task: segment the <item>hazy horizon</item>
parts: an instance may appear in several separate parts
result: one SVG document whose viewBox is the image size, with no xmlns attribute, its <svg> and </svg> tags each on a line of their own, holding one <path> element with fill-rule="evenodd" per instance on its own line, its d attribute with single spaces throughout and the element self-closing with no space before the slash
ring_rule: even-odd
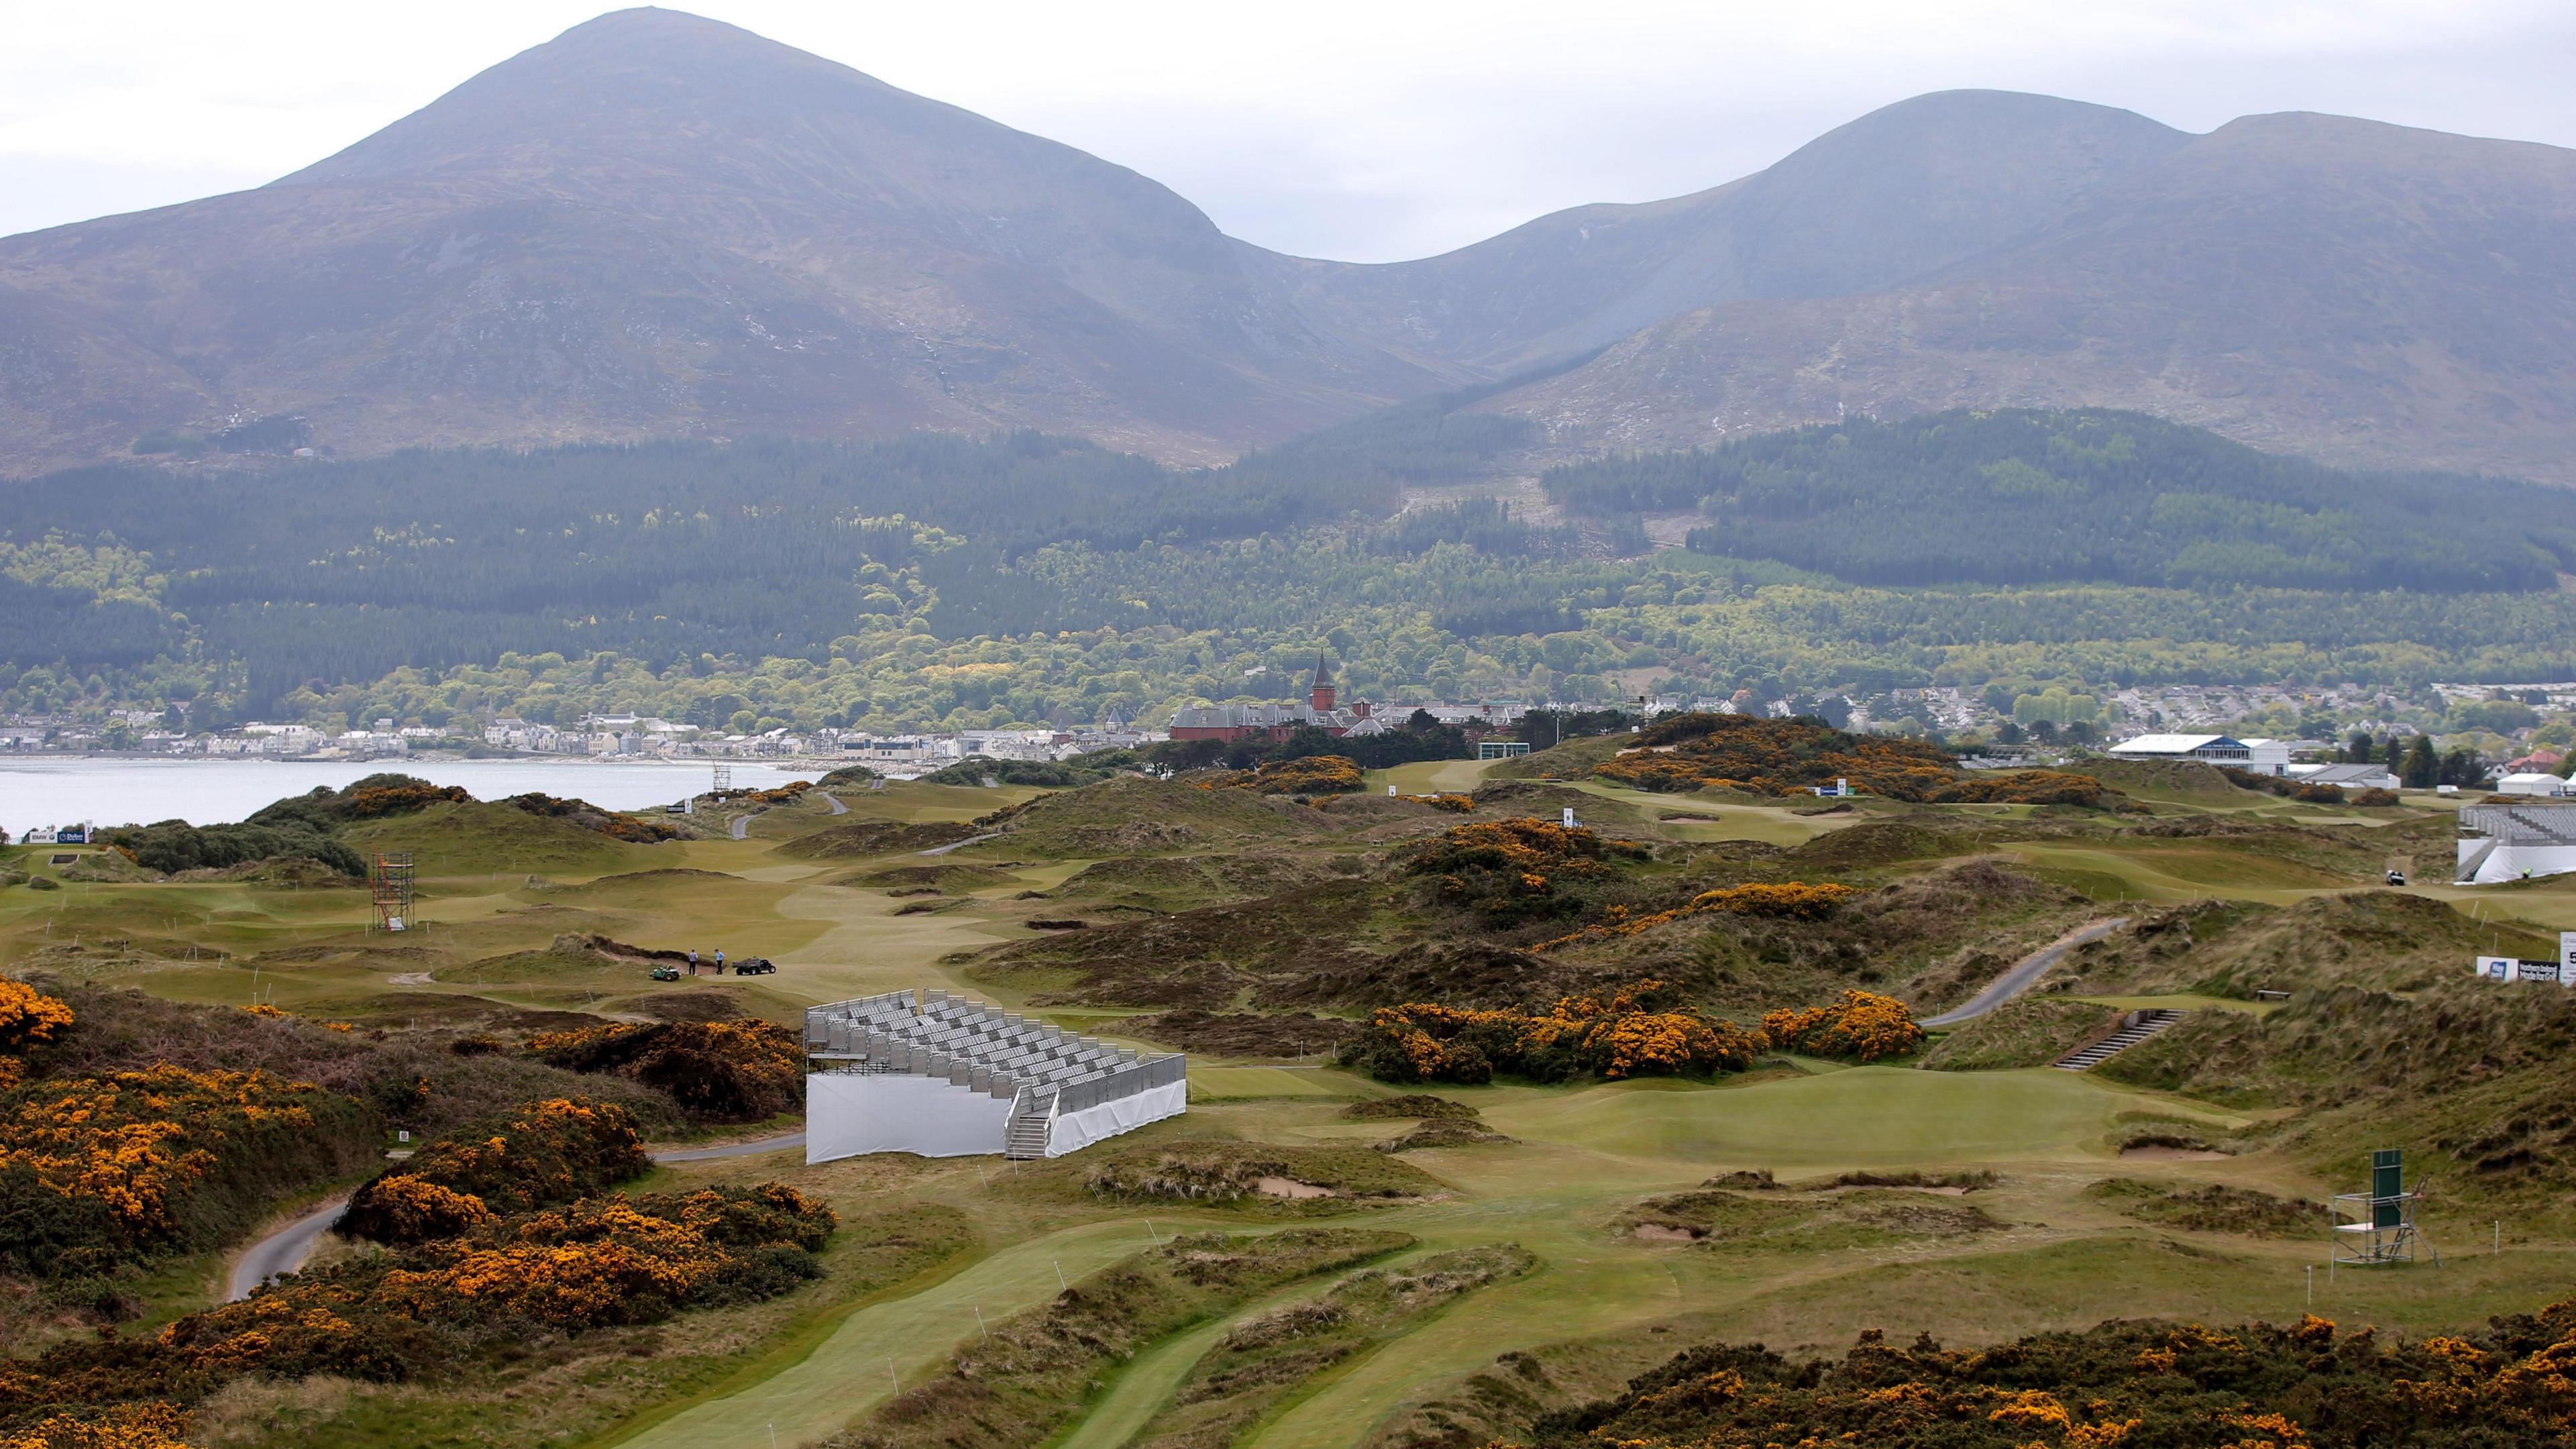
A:
<svg viewBox="0 0 2576 1449">
<path fill-rule="evenodd" d="M 2259 16 L 2206 0 L 2097 7 L 2084 13 L 2010 0 L 1930 14 L 1872 0 L 1796 11 L 1648 4 L 1581 20 L 1531 5 L 1304 6 L 1289 15 L 1150 4 L 1079 13 L 1009 3 L 900 14 L 764 0 L 715 0 L 685 7 L 1126 166 L 1173 187 L 1234 236 L 1286 253 L 1359 261 L 1399 260 L 1452 250 L 1567 206 L 1685 195 L 1759 170 L 1836 125 L 1922 92 L 1967 88 L 2032 91 L 2131 110 L 2197 133 L 2247 114 L 2307 109 L 2501 139 L 2576 146 L 2576 94 L 2555 79 L 2576 56 L 2576 12 L 2521 0 L 2466 12 L 2421 0 L 2354 0 Z M 0 66 L 0 236 L 261 185 L 357 141 L 484 69 L 604 11 L 594 3 L 476 1 L 428 13 L 286 4 L 224 14 L 157 4 L 19 18 Z"/>
</svg>

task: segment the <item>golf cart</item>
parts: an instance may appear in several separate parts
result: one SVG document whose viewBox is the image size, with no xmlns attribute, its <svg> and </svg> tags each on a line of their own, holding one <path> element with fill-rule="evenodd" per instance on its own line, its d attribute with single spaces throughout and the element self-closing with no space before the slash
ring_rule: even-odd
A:
<svg viewBox="0 0 2576 1449">
<path fill-rule="evenodd" d="M 675 966 L 664 964 L 653 967 L 650 974 L 652 981 L 676 981 L 681 979 L 682 972 Z"/>
</svg>

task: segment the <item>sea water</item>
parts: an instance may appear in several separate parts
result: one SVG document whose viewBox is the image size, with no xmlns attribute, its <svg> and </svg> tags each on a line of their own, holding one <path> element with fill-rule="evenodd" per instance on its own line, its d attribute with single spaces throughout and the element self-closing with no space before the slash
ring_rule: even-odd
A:
<svg viewBox="0 0 2576 1449">
<path fill-rule="evenodd" d="M 483 801 L 529 792 L 579 798 L 609 809 L 633 811 L 673 804 L 710 788 L 710 762 L 610 762 L 579 759 L 292 761 L 86 756 L 0 757 L 0 827 L 13 839 L 35 826 L 89 823 L 101 826 L 180 819 L 199 824 L 239 821 L 278 799 L 323 787 L 338 788 L 370 774 L 393 772 L 464 788 Z M 821 777 L 827 766 L 733 763 L 733 788 L 756 789 Z"/>
</svg>

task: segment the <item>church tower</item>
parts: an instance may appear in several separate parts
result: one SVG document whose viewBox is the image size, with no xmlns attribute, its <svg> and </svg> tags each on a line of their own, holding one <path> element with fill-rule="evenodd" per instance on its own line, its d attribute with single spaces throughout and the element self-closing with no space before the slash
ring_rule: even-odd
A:
<svg viewBox="0 0 2576 1449">
<path fill-rule="evenodd" d="M 1310 705 L 1315 715 L 1321 716 L 1334 711 L 1337 692 L 1327 658 L 1320 653 L 1310 687 Z"/>
</svg>

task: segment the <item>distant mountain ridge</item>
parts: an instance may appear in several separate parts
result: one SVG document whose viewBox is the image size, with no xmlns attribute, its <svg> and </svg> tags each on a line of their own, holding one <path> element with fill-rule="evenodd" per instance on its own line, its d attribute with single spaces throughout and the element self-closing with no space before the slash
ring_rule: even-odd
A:
<svg viewBox="0 0 2576 1449">
<path fill-rule="evenodd" d="M 2197 138 L 2125 111 L 2038 96 L 1952 91 L 1900 102 L 1833 131 L 1757 175 L 1661 203 L 1574 207 L 1441 257 L 1373 267 L 1286 257 L 1225 236 L 1189 202 L 1137 173 L 739 30 L 671 10 L 608 13 L 474 77 L 412 116 L 269 187 L 0 240 L 0 470 L 22 474 L 123 454 L 141 433 L 209 431 L 241 416 L 302 415 L 317 445 L 356 455 L 409 446 L 1045 428 L 1183 463 L 1209 463 L 1392 403 L 1559 366 L 1475 405 L 1539 423 L 1555 456 L 1695 445 L 1858 412 L 1890 417 L 1963 406 L 2125 406 L 2343 464 L 2481 469 L 2576 483 L 2576 152 L 2310 116 L 2251 117 Z"/>
</svg>

